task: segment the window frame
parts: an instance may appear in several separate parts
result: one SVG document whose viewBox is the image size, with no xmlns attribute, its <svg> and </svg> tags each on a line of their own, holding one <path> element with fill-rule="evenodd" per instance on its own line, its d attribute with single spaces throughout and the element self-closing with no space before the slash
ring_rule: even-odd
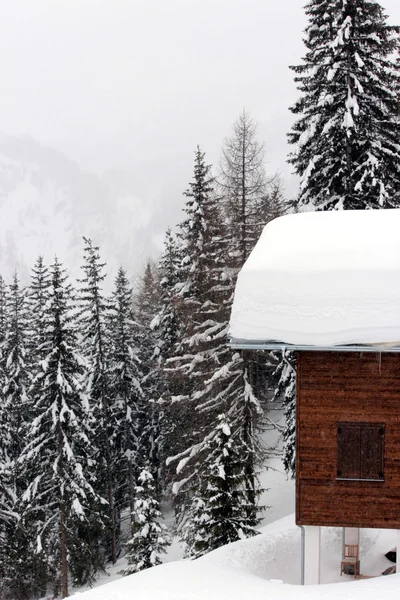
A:
<svg viewBox="0 0 400 600">
<path fill-rule="evenodd" d="M 336 423 L 337 456 L 336 463 L 336 481 L 347 481 L 368 482 L 383 483 L 385 479 L 385 423 L 367 422 L 354 422 L 345 421 Z M 378 477 L 361 477 L 362 471 L 364 465 L 362 447 L 362 433 L 369 429 L 379 429 L 381 453 L 380 460 L 380 469 L 378 473 Z M 357 430 L 359 439 L 354 441 L 354 446 L 360 446 L 357 448 L 353 447 L 352 452 L 355 452 L 358 457 L 360 477 L 347 477 L 342 475 L 344 465 L 339 463 L 341 450 L 344 454 L 344 450 L 340 448 L 340 437 L 343 427 L 349 431 L 352 429 Z"/>
</svg>

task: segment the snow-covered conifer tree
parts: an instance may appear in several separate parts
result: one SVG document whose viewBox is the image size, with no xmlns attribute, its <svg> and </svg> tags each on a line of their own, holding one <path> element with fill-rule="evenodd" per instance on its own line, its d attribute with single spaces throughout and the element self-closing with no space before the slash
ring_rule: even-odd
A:
<svg viewBox="0 0 400 600">
<path fill-rule="evenodd" d="M 284 411 L 285 423 L 283 433 L 283 462 L 285 470 L 289 477 L 295 477 L 296 459 L 296 376 L 295 357 L 294 353 L 287 351 L 283 351 L 282 358 L 275 371 L 274 376 L 277 380 L 277 384 L 274 395 L 274 400 L 282 400 Z"/>
<path fill-rule="evenodd" d="M 26 483 L 19 459 L 24 446 L 27 428 L 31 414 L 27 393 L 29 377 L 26 365 L 26 331 L 27 325 L 26 316 L 25 293 L 21 290 L 17 274 L 15 273 L 7 298 L 8 329 L 2 347 L 4 381 L 2 405 L 0 411 L 0 424 L 2 449 L 0 463 L 2 474 L 5 504 L 8 508 L 8 517 L 0 527 L 3 531 L 1 535 L 4 553 L 0 552 L 5 584 L 9 594 L 17 598 L 28 597 L 32 575 L 32 562 L 29 552 L 29 543 L 28 536 L 21 525 L 21 508 L 20 503 L 22 491 Z"/>
<path fill-rule="evenodd" d="M 22 456 L 22 463 L 32 474 L 32 478 L 24 494 L 25 518 L 36 525 L 36 552 L 45 557 L 48 577 L 57 593 L 60 589 L 62 597 L 68 597 L 68 573 L 70 572 L 77 583 L 89 582 L 99 565 L 99 558 L 96 547 L 91 545 L 87 532 L 93 528 L 93 522 L 102 527 L 99 507 L 101 500 L 96 494 L 90 482 L 90 472 L 92 468 L 90 442 L 91 435 L 88 424 L 88 404 L 80 382 L 85 367 L 84 362 L 77 350 L 77 330 L 73 291 L 57 258 L 51 268 L 51 283 L 47 308 L 45 357 L 33 385 L 42 392 L 36 403 L 35 410 L 36 416 L 28 432 L 28 441 Z"/>
<path fill-rule="evenodd" d="M 177 241 L 169 228 L 166 233 L 163 252 L 158 265 L 159 276 L 160 302 L 160 307 L 151 324 L 152 329 L 156 332 L 161 356 L 165 360 L 172 357 L 180 336 L 181 322 L 179 317 L 177 291 L 180 273 L 181 257 Z"/>
<path fill-rule="evenodd" d="M 211 223 L 214 227 L 218 219 L 215 213 L 214 182 L 210 167 L 205 160 L 205 155 L 198 146 L 195 154 L 193 178 L 184 194 L 186 198 L 184 210 L 184 218 L 178 228 L 178 237 L 180 261 L 176 285 L 174 291 L 174 301 L 179 322 L 179 340 L 175 348 L 175 355 L 166 362 L 170 382 L 174 384 L 171 390 L 174 394 L 167 410 L 174 418 L 177 435 L 173 436 L 174 444 L 168 448 L 176 454 L 198 443 L 204 436 L 205 420 L 209 420 L 206 415 L 201 415 L 196 411 L 192 396 L 196 386 L 201 384 L 193 378 L 192 368 L 196 363 L 198 348 L 193 345 L 193 338 L 199 325 L 207 318 L 202 313 L 201 308 L 204 302 L 209 301 L 209 291 L 214 274 L 212 261 L 214 257 L 209 253 L 207 247 L 211 232 Z"/>
<path fill-rule="evenodd" d="M 182 395 L 182 375 L 172 368 L 168 360 L 177 355 L 183 326 L 180 311 L 181 299 L 178 294 L 177 285 L 180 280 L 181 257 L 178 243 L 169 228 L 166 233 L 163 252 L 158 267 L 159 310 L 150 324 L 156 344 L 156 368 L 158 372 L 158 400 L 159 408 L 162 418 L 161 439 L 159 448 L 161 463 L 163 467 L 162 476 L 164 486 L 170 484 L 170 472 L 165 470 L 165 461 L 167 457 L 176 454 L 181 448 L 181 442 L 184 425 L 183 411 L 180 403 L 171 401 L 172 397 L 178 397 Z"/>
<path fill-rule="evenodd" d="M 8 323 L 7 314 L 7 287 L 5 282 L 2 276 L 0 274 L 0 346 L 5 339 L 7 328 L 7 321 Z"/>
<path fill-rule="evenodd" d="M 181 440 L 182 451 L 174 457 L 182 459 L 178 464 L 179 479 L 173 488 L 182 492 L 190 488 L 189 498 L 199 490 L 203 489 L 210 474 L 208 461 L 207 444 L 214 436 L 219 414 L 226 414 L 230 421 L 236 441 L 240 442 L 243 473 L 243 489 L 248 501 L 240 507 L 246 509 L 246 517 L 255 525 L 257 521 L 257 484 L 256 467 L 261 455 L 255 424 L 256 417 L 262 413 L 260 405 L 253 392 L 248 375 L 248 369 L 239 353 L 231 351 L 227 345 L 227 333 L 234 279 L 239 267 L 232 268 L 230 253 L 231 238 L 227 233 L 226 222 L 221 217 L 219 200 L 211 186 L 201 203 L 201 227 L 193 231 L 193 247 L 197 253 L 195 259 L 191 259 L 193 252 L 187 252 L 187 282 L 183 281 L 181 285 L 183 306 L 189 299 L 190 313 L 190 325 L 186 325 L 181 346 L 184 350 L 180 357 L 175 358 L 179 371 L 187 381 L 185 393 L 179 400 L 187 410 L 186 424 L 192 428 Z M 193 535 L 188 531 L 196 526 L 191 516 L 192 505 L 179 521 L 185 528 L 185 536 Z M 192 265 L 193 260 L 197 261 L 203 260 L 203 277 L 196 281 L 197 274 Z M 240 252 L 234 255 L 239 262 Z M 193 296 L 185 296 L 194 290 Z"/>
<path fill-rule="evenodd" d="M 80 280 L 81 286 L 79 297 L 80 316 L 79 320 L 81 328 L 82 346 L 90 366 L 85 382 L 86 392 L 88 396 L 93 417 L 92 457 L 95 463 L 95 475 L 96 479 L 94 486 L 98 493 L 108 501 L 107 511 L 110 529 L 109 550 L 111 560 L 114 564 L 117 558 L 118 532 L 119 515 L 116 514 L 115 502 L 116 488 L 115 473 L 116 453 L 114 441 L 116 434 L 112 408 L 113 400 L 111 393 L 111 387 L 108 356 L 110 348 L 109 332 L 107 326 L 107 315 L 108 303 L 104 295 L 102 287 L 106 275 L 104 271 L 105 264 L 100 261 L 99 247 L 93 245 L 90 239 L 84 238 L 84 263 L 82 267 L 85 276 Z"/>
<path fill-rule="evenodd" d="M 161 481 L 160 476 L 163 469 L 163 461 L 161 456 L 162 436 L 162 423 L 164 412 L 159 400 L 162 395 L 163 381 L 163 375 L 160 367 L 159 356 L 159 345 L 156 332 L 151 325 L 160 307 L 160 299 L 158 273 L 154 264 L 148 262 L 139 283 L 138 289 L 135 295 L 135 319 L 138 324 L 138 343 L 139 349 L 138 354 L 141 364 L 141 386 L 143 393 L 143 397 L 140 403 L 139 410 L 140 430 L 141 430 L 139 443 L 142 455 L 147 457 L 148 465 L 153 477 L 157 492 L 159 492 Z"/>
<path fill-rule="evenodd" d="M 2 276 L 0 274 L 0 407 L 3 403 L 4 372 L 3 349 L 4 342 L 6 337 L 8 327 L 7 304 L 7 286 Z M 0 441 L 0 453 L 1 451 L 1 439 Z"/>
<path fill-rule="evenodd" d="M 112 412 L 115 425 L 114 440 L 116 457 L 115 470 L 117 481 L 117 511 L 128 507 L 132 516 L 134 508 L 136 478 L 138 474 L 140 453 L 139 442 L 140 431 L 139 426 L 139 406 L 142 396 L 142 392 L 140 384 L 141 376 L 139 360 L 137 356 L 138 348 L 137 324 L 134 320 L 133 310 L 132 291 L 124 269 L 120 267 L 115 282 L 115 286 L 110 302 L 108 325 L 111 343 L 109 356 L 111 393 L 113 398 Z"/>
<path fill-rule="evenodd" d="M 254 527 L 259 523 L 259 519 L 254 519 L 248 505 L 249 501 L 246 486 L 246 478 L 243 461 L 241 457 L 242 445 L 242 439 L 233 435 L 230 420 L 222 413 L 218 417 L 215 432 L 205 447 L 205 461 L 207 472 L 202 478 L 202 485 L 193 496 L 190 503 L 189 516 L 183 527 L 183 539 L 186 543 L 186 555 L 195 558 L 224 545 L 256 534 Z"/>
<path fill-rule="evenodd" d="M 135 498 L 131 526 L 132 535 L 128 540 L 125 546 L 128 562 L 128 567 L 124 572 L 125 575 L 132 574 L 161 563 L 160 555 L 164 553 L 170 542 L 168 532 L 166 526 L 161 522 L 162 518 L 157 497 L 154 480 L 148 465 L 140 471 L 138 478 L 138 484 L 135 488 Z"/>
<path fill-rule="evenodd" d="M 2 442 L 5 446 L 8 458 L 12 463 L 16 463 L 21 453 L 24 443 L 25 433 L 24 429 L 25 419 L 30 417 L 27 413 L 28 403 L 27 397 L 28 373 L 26 367 L 26 328 L 25 295 L 20 286 L 17 274 L 15 274 L 9 290 L 7 301 L 7 312 L 9 320 L 9 327 L 2 347 L 3 355 L 4 385 L 3 389 L 4 399 L 2 409 Z"/>
<path fill-rule="evenodd" d="M 309 20 L 304 41 L 307 51 L 301 65 L 292 67 L 296 74 L 295 80 L 302 95 L 291 110 L 298 117 L 288 138 L 294 149 L 289 158 L 301 180 L 298 202 L 300 206 L 312 206 L 319 210 L 343 209 L 382 208 L 400 206 L 400 153 L 398 141 L 400 136 L 399 107 L 399 86 L 400 70 L 394 59 L 394 52 L 398 44 L 398 28 L 388 25 L 383 9 L 378 2 L 367 0 L 310 0 L 305 8 Z"/>
<path fill-rule="evenodd" d="M 31 375 L 35 376 L 40 368 L 40 361 L 44 359 L 46 350 L 46 317 L 47 303 L 49 298 L 50 276 L 48 268 L 44 263 L 43 257 L 39 256 L 36 261 L 34 266 L 31 270 L 31 280 L 29 288 L 27 290 L 27 296 L 26 300 L 28 317 L 27 338 L 27 357 L 29 368 L 32 372 Z"/>
</svg>

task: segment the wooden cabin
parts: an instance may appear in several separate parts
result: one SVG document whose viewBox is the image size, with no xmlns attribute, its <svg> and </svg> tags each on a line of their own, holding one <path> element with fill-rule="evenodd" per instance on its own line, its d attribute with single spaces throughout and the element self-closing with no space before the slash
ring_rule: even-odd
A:
<svg viewBox="0 0 400 600">
<path fill-rule="evenodd" d="M 397 572 L 400 572 L 400 238 L 397 232 L 400 225 L 400 209 L 381 211 L 352 211 L 298 214 L 279 218 L 267 225 L 257 245 L 239 275 L 231 319 L 231 345 L 237 348 L 294 351 L 297 357 L 296 408 L 296 522 L 304 532 L 303 560 L 305 565 L 304 583 L 319 583 L 320 531 L 321 526 L 344 527 L 344 548 L 355 553 L 343 559 L 339 569 L 356 574 L 360 569 L 359 528 L 385 528 L 398 530 Z"/>
</svg>

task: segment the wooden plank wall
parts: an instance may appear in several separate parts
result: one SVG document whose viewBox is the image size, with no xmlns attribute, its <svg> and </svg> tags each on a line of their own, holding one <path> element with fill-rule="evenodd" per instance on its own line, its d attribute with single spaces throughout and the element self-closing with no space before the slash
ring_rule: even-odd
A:
<svg viewBox="0 0 400 600">
<path fill-rule="evenodd" d="M 313 352 L 299 352 L 297 365 L 297 438 L 296 511 L 297 524 L 308 525 L 393 528 L 400 528 L 400 354 Z M 385 424 L 384 482 L 340 481 L 336 480 L 337 468 L 337 423 L 342 421 L 381 423 Z"/>
</svg>

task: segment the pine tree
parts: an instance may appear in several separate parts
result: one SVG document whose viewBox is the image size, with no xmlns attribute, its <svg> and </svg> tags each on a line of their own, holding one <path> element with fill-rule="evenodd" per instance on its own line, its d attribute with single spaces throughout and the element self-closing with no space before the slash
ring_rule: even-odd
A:
<svg viewBox="0 0 400 600">
<path fill-rule="evenodd" d="M 181 302 L 177 289 L 181 289 L 180 280 L 181 255 L 177 241 L 170 229 L 167 229 L 163 252 L 158 266 L 159 296 L 159 309 L 150 324 L 156 343 L 156 367 L 158 374 L 158 401 L 162 426 L 160 454 L 161 465 L 165 465 L 166 458 L 175 454 L 181 450 L 182 432 L 184 428 L 184 415 L 179 402 L 172 402 L 171 398 L 180 396 L 183 391 L 181 374 L 172 368 L 169 361 L 177 354 L 183 325 L 179 308 Z M 171 479 L 171 474 L 163 468 L 162 477 L 164 486 L 170 485 Z"/>
<path fill-rule="evenodd" d="M 32 423 L 27 436 L 28 442 L 22 456 L 22 464 L 35 475 L 24 493 L 25 519 L 36 524 L 37 553 L 43 556 L 47 566 L 47 575 L 53 582 L 56 594 L 60 587 L 62 597 L 68 597 L 68 570 L 76 583 L 90 581 L 99 565 L 99 559 L 87 536 L 87 529 L 91 530 L 93 520 L 101 527 L 99 504 L 102 500 L 97 497 L 89 480 L 92 463 L 89 455 L 91 434 L 88 425 L 88 404 L 80 383 L 84 368 L 84 362 L 77 351 L 77 333 L 73 293 L 60 263 L 56 259 L 51 270 L 51 284 L 46 319 L 46 356 L 40 365 L 41 369 L 35 379 L 34 386 L 41 391 L 36 407 L 36 417 Z"/>
<path fill-rule="evenodd" d="M 185 217 L 179 227 L 177 236 L 179 241 L 180 262 L 177 281 L 174 291 L 180 325 L 179 340 L 175 348 L 175 356 L 170 359 L 166 366 L 172 370 L 175 384 L 179 381 L 179 396 L 171 398 L 173 410 L 179 421 L 186 424 L 177 441 L 176 453 L 198 442 L 202 438 L 201 425 L 204 420 L 194 408 L 192 397 L 199 384 L 192 372 L 198 350 L 194 342 L 194 337 L 197 333 L 197 329 L 205 319 L 201 309 L 204 302 L 212 302 L 209 293 L 213 276 L 213 258 L 209 244 L 213 229 L 219 223 L 214 195 L 214 179 L 211 173 L 211 167 L 205 163 L 205 155 L 198 147 L 195 153 L 194 170 L 193 178 L 184 194 L 187 200 L 184 207 Z"/>
<path fill-rule="evenodd" d="M 7 287 L 5 282 L 2 276 L 0 274 L 0 348 L 6 337 L 8 319 L 7 318 Z"/>
<path fill-rule="evenodd" d="M 160 307 L 159 290 L 159 283 L 155 266 L 149 260 L 140 281 L 134 301 L 135 307 L 135 319 L 139 326 L 138 331 L 138 342 L 139 348 L 138 355 L 141 365 L 141 388 L 143 392 L 143 397 L 139 406 L 140 428 L 141 432 L 139 443 L 142 455 L 147 457 L 148 466 L 154 479 L 157 492 L 160 492 L 161 476 L 163 469 L 161 453 L 162 439 L 162 422 L 164 414 L 159 399 L 162 394 L 162 375 L 159 362 L 159 347 L 156 333 L 151 325 Z"/>
<path fill-rule="evenodd" d="M 277 385 L 274 394 L 274 401 L 283 400 L 285 424 L 283 432 L 283 462 L 286 473 L 289 477 L 294 478 L 296 471 L 296 363 L 294 353 L 285 350 L 282 354 L 282 358 L 274 372 L 274 376 L 277 380 Z"/>
<path fill-rule="evenodd" d="M 116 459 L 115 470 L 117 481 L 117 510 L 120 511 L 128 506 L 131 516 L 134 510 L 135 488 L 135 481 L 138 474 L 140 458 L 140 451 L 139 440 L 140 434 L 139 407 L 142 397 L 140 364 L 137 356 L 138 346 L 137 324 L 134 320 L 133 310 L 132 291 L 125 272 L 121 266 L 116 277 L 114 291 L 111 298 L 108 325 L 111 342 L 110 349 L 110 378 L 111 392 L 113 399 L 112 412 L 115 425 L 114 435 Z"/>
<path fill-rule="evenodd" d="M 166 233 L 163 252 L 158 267 L 159 274 L 160 302 L 160 307 L 158 312 L 152 321 L 151 327 L 157 334 L 160 353 L 164 361 L 172 357 L 180 336 L 182 326 L 179 314 L 178 307 L 177 288 L 181 289 L 180 280 L 180 269 L 181 259 L 180 252 L 177 241 L 169 228 Z"/>
<path fill-rule="evenodd" d="M 179 402 L 187 412 L 186 424 L 190 423 L 190 434 L 181 439 L 182 451 L 173 457 L 179 461 L 177 471 L 180 478 L 174 485 L 175 492 L 185 496 L 189 509 L 181 513 L 179 520 L 180 527 L 185 536 L 196 536 L 192 530 L 197 526 L 190 514 L 194 507 L 189 498 L 205 488 L 210 472 L 207 460 L 209 440 L 215 437 L 219 414 L 226 414 L 230 421 L 236 442 L 240 443 L 245 492 L 249 501 L 241 505 L 241 510 L 245 509 L 248 522 L 257 523 L 257 486 L 256 465 L 261 458 L 260 447 L 254 425 L 255 415 L 262 412 L 249 383 L 246 366 L 239 354 L 231 351 L 227 345 L 227 334 L 232 294 L 236 270 L 232 270 L 229 256 L 230 240 L 220 213 L 220 201 L 210 185 L 207 193 L 201 196 L 201 210 L 196 211 L 200 216 L 197 229 L 193 228 L 194 218 L 188 218 L 191 227 L 186 246 L 195 249 L 185 253 L 186 261 L 183 273 L 187 276 L 181 283 L 183 315 L 190 314 L 190 324 L 185 326 L 181 343 L 182 354 L 174 358 L 179 371 L 187 381 L 185 393 L 179 398 Z M 198 263 L 203 260 L 202 277 L 197 280 Z M 186 304 L 190 310 L 185 311 Z"/>
<path fill-rule="evenodd" d="M 31 272 L 31 281 L 27 295 L 27 309 L 29 313 L 28 319 L 28 330 L 27 349 L 30 368 L 36 371 L 31 375 L 36 375 L 37 371 L 40 367 L 40 362 L 45 358 L 46 346 L 46 316 L 47 304 L 49 297 L 50 277 L 48 269 L 44 262 L 43 257 L 39 255 Z"/>
<path fill-rule="evenodd" d="M 8 294 L 6 284 L 2 276 L 0 274 L 0 429 L 1 427 L 1 410 L 4 403 L 4 396 L 3 392 L 4 386 L 4 344 L 8 329 L 7 299 Z M 0 445 L 0 456 L 2 445 L 1 440 L 3 437 L 1 434 Z"/>
<path fill-rule="evenodd" d="M 26 365 L 26 316 L 25 295 L 20 287 L 17 274 L 15 274 L 7 298 L 8 330 L 3 344 L 4 396 L 0 419 L 1 423 L 2 462 L 3 492 L 8 514 L 1 536 L 4 552 L 0 552 L 6 588 L 14 598 L 28 598 L 32 574 L 32 562 L 29 555 L 29 541 L 21 525 L 20 502 L 24 481 L 19 459 L 25 442 L 27 422 L 30 417 L 30 408 L 27 395 L 27 388 L 29 384 L 29 377 Z"/>
<path fill-rule="evenodd" d="M 108 356 L 110 348 L 109 332 L 107 326 L 107 316 L 108 304 L 102 289 L 103 282 L 106 277 L 104 270 L 105 264 L 100 261 L 99 247 L 93 245 L 90 239 L 84 238 L 84 263 L 82 267 L 85 276 L 80 280 L 81 285 L 80 294 L 80 322 L 82 334 L 82 346 L 90 365 L 90 370 L 87 374 L 85 385 L 93 416 L 93 436 L 92 441 L 93 459 L 96 466 L 96 478 L 95 487 L 98 493 L 108 501 L 108 517 L 110 528 L 109 544 L 111 561 L 115 564 L 117 557 L 118 533 L 118 525 L 120 518 L 116 513 L 116 478 L 115 425 L 112 412 L 111 382 L 109 372 L 109 361 Z"/>
<path fill-rule="evenodd" d="M 14 510 L 15 500 L 14 492 L 10 483 L 12 480 L 11 465 L 8 457 L 6 441 L 8 436 L 6 416 L 4 410 L 4 396 L 3 392 L 4 384 L 4 358 L 3 348 L 8 327 L 7 306 L 7 287 L 2 276 L 0 274 L 0 597 L 7 592 L 7 582 L 6 578 L 7 572 L 7 541 L 14 532 L 16 525 L 16 515 Z"/>
<path fill-rule="evenodd" d="M 129 567 L 122 573 L 128 575 L 161 564 L 160 554 L 165 553 L 170 542 L 167 530 L 164 524 L 161 523 L 162 515 L 160 511 L 156 493 L 154 479 L 147 465 L 140 473 L 138 477 L 139 484 L 135 488 L 135 497 L 131 528 L 132 532 L 132 537 L 126 542 L 126 553 Z"/>
<path fill-rule="evenodd" d="M 210 551 L 232 542 L 258 534 L 254 527 L 260 521 L 249 517 L 248 497 L 246 491 L 246 478 L 243 462 L 241 458 L 241 440 L 233 436 L 230 420 L 222 413 L 218 418 L 215 434 L 207 444 L 205 462 L 207 466 L 207 473 L 203 480 L 203 487 L 192 497 L 188 518 L 183 528 L 183 538 L 186 543 L 186 554 L 193 558 L 199 557 Z"/>
<path fill-rule="evenodd" d="M 289 142 L 296 147 L 289 158 L 301 180 L 298 202 L 300 206 L 313 206 L 318 210 L 398 207 L 400 200 L 400 154 L 398 142 L 400 132 L 399 111 L 399 91 L 400 71 L 393 58 L 398 42 L 399 27 L 388 26 L 383 9 L 378 2 L 367 0 L 310 0 L 306 6 L 306 13 L 309 19 L 304 42 L 307 52 L 301 65 L 292 67 L 301 97 L 291 109 L 297 119 L 289 135 Z"/>
</svg>

